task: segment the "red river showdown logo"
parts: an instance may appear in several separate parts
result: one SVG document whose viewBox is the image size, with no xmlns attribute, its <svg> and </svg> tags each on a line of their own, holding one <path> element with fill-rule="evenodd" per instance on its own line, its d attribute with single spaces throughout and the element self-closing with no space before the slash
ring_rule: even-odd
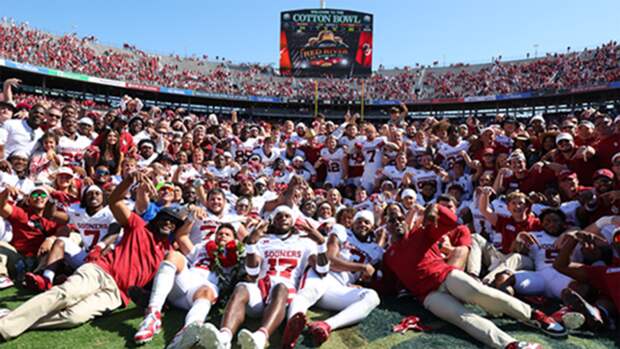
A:
<svg viewBox="0 0 620 349">
<path fill-rule="evenodd" d="M 320 67 L 330 67 L 339 63 L 346 64 L 346 56 L 348 55 L 349 49 L 348 45 L 344 43 L 341 37 L 337 36 L 330 30 L 321 30 L 316 37 L 309 38 L 307 43 L 300 51 L 304 59 L 308 60 L 311 66 Z"/>
</svg>

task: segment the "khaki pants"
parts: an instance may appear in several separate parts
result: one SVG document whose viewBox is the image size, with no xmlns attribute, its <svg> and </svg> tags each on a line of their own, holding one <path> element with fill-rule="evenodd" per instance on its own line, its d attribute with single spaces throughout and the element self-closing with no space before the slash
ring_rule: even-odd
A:
<svg viewBox="0 0 620 349">
<path fill-rule="evenodd" d="M 490 314 L 497 315 L 505 314 L 517 320 L 524 321 L 530 319 L 532 310 L 530 306 L 519 300 L 493 288 L 486 286 L 460 270 L 453 270 L 437 291 L 431 293 L 424 299 L 424 306 L 434 314 L 440 318 L 460 328 L 476 339 L 488 346 L 495 348 L 503 348 L 510 343 L 517 340 L 501 330 L 489 320 L 477 314 L 463 305 L 464 303 L 477 305 Z"/>
<path fill-rule="evenodd" d="M 0 276 L 10 276 L 14 278 L 16 273 L 15 267 L 19 261 L 23 259 L 23 256 L 17 252 L 17 250 L 9 243 L 4 241 L 0 241 Z"/>
<path fill-rule="evenodd" d="M 28 329 L 57 328 L 67 328 L 80 325 L 107 311 L 113 310 L 123 305 L 119 290 L 113 278 L 94 263 L 87 263 L 76 270 L 74 274 L 69 277 L 66 282 L 34 297 L 24 303 L 0 320 L 0 334 L 5 340 L 13 338 L 18 336 Z"/>
<path fill-rule="evenodd" d="M 483 266 L 491 267 L 488 274 L 484 276 L 483 283 L 488 284 L 494 280 L 496 274 L 506 270 L 516 271 L 517 270 L 533 270 L 534 266 L 534 262 L 530 257 L 516 253 L 504 254 L 496 249 L 494 245 L 478 234 L 472 234 L 472 244 L 466 267 L 467 272 L 479 277 Z"/>
</svg>

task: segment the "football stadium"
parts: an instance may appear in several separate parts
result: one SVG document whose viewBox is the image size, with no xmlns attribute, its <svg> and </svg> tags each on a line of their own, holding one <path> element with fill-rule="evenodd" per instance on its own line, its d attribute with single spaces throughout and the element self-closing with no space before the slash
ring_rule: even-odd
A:
<svg viewBox="0 0 620 349">
<path fill-rule="evenodd" d="M 173 2 L 13 4 L 0 13 L 0 187 L 0 348 L 205 348 L 209 349 L 318 348 L 507 348 L 620 348 L 620 51 L 617 2 L 586 3 L 452 3 L 317 1 L 253 3 L 235 0 L 225 3 L 190 1 Z M 494 55 L 479 61 L 477 53 Z"/>
</svg>

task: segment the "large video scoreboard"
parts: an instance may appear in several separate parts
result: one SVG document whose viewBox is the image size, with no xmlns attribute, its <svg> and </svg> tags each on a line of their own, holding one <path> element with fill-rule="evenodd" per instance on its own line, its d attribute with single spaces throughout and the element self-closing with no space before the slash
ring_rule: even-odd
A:
<svg viewBox="0 0 620 349">
<path fill-rule="evenodd" d="M 301 10 L 285 11 L 281 13 L 280 53 L 280 73 L 285 76 L 308 77 L 336 77 L 367 76 L 371 75 L 373 46 L 372 39 L 373 15 L 366 13 L 345 10 L 327 9 L 307 9 Z"/>
</svg>

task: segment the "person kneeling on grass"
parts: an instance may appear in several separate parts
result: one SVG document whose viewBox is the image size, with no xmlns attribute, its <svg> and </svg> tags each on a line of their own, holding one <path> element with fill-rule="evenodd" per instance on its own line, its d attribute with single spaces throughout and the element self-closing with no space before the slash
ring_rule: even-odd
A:
<svg viewBox="0 0 620 349">
<path fill-rule="evenodd" d="M 154 276 L 165 255 L 170 249 L 169 236 L 184 225 L 184 218 L 179 207 L 171 207 L 161 210 L 148 225 L 137 215 L 131 212 L 124 202 L 127 191 L 134 181 L 143 182 L 145 178 L 143 173 L 136 172 L 125 178 L 110 195 L 109 206 L 116 220 L 124 229 L 124 236 L 114 250 L 94 262 L 84 264 L 61 285 L 56 286 L 30 299 L 11 312 L 4 310 L 0 322 L 0 336 L 5 340 L 13 339 L 29 329 L 69 328 L 80 325 L 96 317 L 128 304 L 127 289 L 132 286 L 144 287 Z"/>
<path fill-rule="evenodd" d="M 506 314 L 529 326 L 536 328 L 554 337 L 564 337 L 568 334 L 563 326 L 540 311 L 532 309 L 529 305 L 507 294 L 485 285 L 457 268 L 446 263 L 443 259 L 437 245 L 444 235 L 457 227 L 457 217 L 449 208 L 433 204 L 426 208 L 423 226 L 410 232 L 396 243 L 390 246 L 384 255 L 384 263 L 414 297 L 420 300 L 427 309 L 440 318 L 455 325 L 486 345 L 493 348 L 541 348 L 539 344 L 521 342 L 499 329 L 490 321 L 470 310 L 464 307 L 464 303 L 477 305 L 487 312 L 494 315 Z"/>
<path fill-rule="evenodd" d="M 596 245 L 596 240 L 601 238 L 593 234 L 583 232 L 568 235 L 566 241 L 554 263 L 554 268 L 558 271 L 579 282 L 590 285 L 599 291 L 599 295 L 594 302 L 590 303 L 576 292 L 571 292 L 569 298 L 571 307 L 586 317 L 586 325 L 589 329 L 597 331 L 616 328 L 615 323 L 620 311 L 620 266 L 616 262 L 611 265 L 588 265 L 571 262 L 571 256 L 578 243 L 590 247 Z M 612 233 L 612 248 L 620 254 L 620 227 Z"/>
<path fill-rule="evenodd" d="M 189 237 L 189 230 L 177 233 L 175 238 L 181 252 L 175 251 L 169 253 L 161 264 L 155 277 L 146 315 L 134 337 L 136 344 L 143 344 L 151 341 L 161 328 L 161 310 L 167 298 L 175 307 L 187 310 L 184 326 L 173 339 L 168 348 L 190 348 L 199 341 L 198 330 L 204 322 L 210 310 L 212 304 L 218 300 L 220 288 L 224 278 L 231 283 L 236 282 L 240 273 L 239 262 L 242 252 L 242 245 L 235 240 L 235 228 L 230 224 L 222 224 L 216 230 L 214 240 L 206 240 L 196 245 L 192 243 Z"/>
</svg>

